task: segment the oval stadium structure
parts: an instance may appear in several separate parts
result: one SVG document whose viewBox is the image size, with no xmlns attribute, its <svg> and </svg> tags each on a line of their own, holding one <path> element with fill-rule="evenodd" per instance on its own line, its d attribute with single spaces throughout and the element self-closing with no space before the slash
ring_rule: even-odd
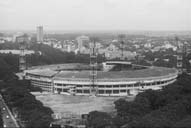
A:
<svg viewBox="0 0 191 128">
<path fill-rule="evenodd" d="M 101 70 L 97 70 L 95 79 L 92 85 L 91 71 L 88 67 L 88 65 L 78 64 L 64 64 L 58 65 L 40 66 L 34 67 L 30 69 L 25 71 L 25 77 L 30 80 L 32 85 L 39 87 L 44 91 L 61 94 L 72 95 L 85 95 L 108 96 L 124 96 L 135 95 L 145 90 L 150 89 L 156 90 L 161 88 L 174 82 L 175 82 L 178 75 L 178 71 L 174 68 L 156 67 L 147 67 L 138 65 L 134 65 L 130 63 L 126 62 L 122 62 L 105 62 L 103 65 Z"/>
</svg>

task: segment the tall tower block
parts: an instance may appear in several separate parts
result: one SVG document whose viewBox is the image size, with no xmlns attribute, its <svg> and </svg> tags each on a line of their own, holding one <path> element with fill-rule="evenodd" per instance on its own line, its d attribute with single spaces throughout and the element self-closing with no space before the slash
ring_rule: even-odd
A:
<svg viewBox="0 0 191 128">
<path fill-rule="evenodd" d="M 43 26 L 38 26 L 37 29 L 37 42 L 38 42 L 42 43 L 43 41 Z"/>
</svg>

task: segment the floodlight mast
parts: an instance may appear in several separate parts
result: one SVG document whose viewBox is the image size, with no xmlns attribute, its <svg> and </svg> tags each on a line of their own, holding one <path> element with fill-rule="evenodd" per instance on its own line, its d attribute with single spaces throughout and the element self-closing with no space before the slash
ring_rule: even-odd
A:
<svg viewBox="0 0 191 128">
<path fill-rule="evenodd" d="M 90 38 L 90 65 L 91 69 L 90 72 L 91 88 L 90 93 L 95 96 L 97 93 L 96 80 L 97 82 L 97 54 L 98 56 L 97 50 L 96 43 L 98 40 L 99 39 L 95 37 L 91 37 L 93 38 Z"/>
<path fill-rule="evenodd" d="M 180 75 L 183 71 L 183 53 L 182 49 L 183 51 L 180 40 L 176 35 L 175 39 L 177 47 L 177 68 L 179 72 Z"/>
<path fill-rule="evenodd" d="M 185 58 L 187 55 L 187 42 L 184 41 L 180 39 L 176 36 L 175 35 L 175 40 L 177 47 L 177 66 L 176 66 L 179 72 L 179 74 L 181 74 L 186 71 L 186 72 L 188 71 L 184 69 L 186 65 L 185 64 Z"/>
<path fill-rule="evenodd" d="M 16 38 L 16 42 L 20 43 L 19 44 L 20 53 L 19 56 L 19 70 L 22 71 L 26 70 L 27 68 L 27 64 L 25 52 L 27 45 L 29 41 L 28 36 L 29 35 L 25 34 Z"/>
<path fill-rule="evenodd" d="M 124 57 L 124 43 L 125 35 L 123 34 L 122 34 L 118 35 L 118 36 L 121 46 L 121 52 L 122 50 L 121 56 L 121 60 L 122 60 L 126 59 Z"/>
</svg>

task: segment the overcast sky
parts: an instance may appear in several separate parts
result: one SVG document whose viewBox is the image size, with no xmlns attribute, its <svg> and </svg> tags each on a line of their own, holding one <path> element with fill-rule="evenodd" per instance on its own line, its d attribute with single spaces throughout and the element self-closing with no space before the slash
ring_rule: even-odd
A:
<svg viewBox="0 0 191 128">
<path fill-rule="evenodd" d="M 35 30 L 37 25 L 43 25 L 45 30 L 191 30 L 191 0 L 0 0 L 0 30 L 14 30 L 18 29 L 31 30 Z"/>
</svg>

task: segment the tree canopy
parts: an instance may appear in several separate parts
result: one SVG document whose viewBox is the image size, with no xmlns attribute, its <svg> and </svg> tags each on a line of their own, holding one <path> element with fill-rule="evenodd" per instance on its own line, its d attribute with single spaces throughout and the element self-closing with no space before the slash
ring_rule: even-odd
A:
<svg viewBox="0 0 191 128">
<path fill-rule="evenodd" d="M 92 112 L 90 112 L 91 117 L 89 121 L 89 124 L 91 124 L 92 128 L 96 128 L 100 126 L 103 128 L 106 128 L 106 125 L 101 125 L 103 124 L 107 124 L 107 126 L 110 125 L 110 127 L 117 128 L 173 128 L 181 128 L 179 127 L 190 128 L 191 126 L 191 87 L 190 82 L 191 84 L 191 76 L 190 76 L 186 74 L 181 74 L 178 78 L 176 82 L 170 85 L 166 86 L 161 90 L 147 90 L 144 92 L 138 94 L 133 101 L 129 101 L 124 98 L 122 98 L 114 102 L 117 112 L 115 116 L 113 117 L 106 113 Z M 105 117 L 106 118 L 110 121 L 112 121 L 110 123 L 104 122 Z"/>
</svg>

